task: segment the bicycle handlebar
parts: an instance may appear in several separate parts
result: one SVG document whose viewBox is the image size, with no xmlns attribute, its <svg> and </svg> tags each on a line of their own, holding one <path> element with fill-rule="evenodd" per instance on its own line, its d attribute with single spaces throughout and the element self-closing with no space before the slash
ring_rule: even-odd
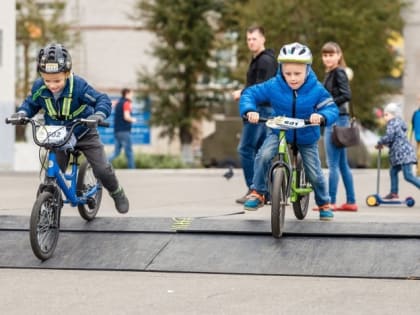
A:
<svg viewBox="0 0 420 315">
<path fill-rule="evenodd" d="M 70 139 L 73 133 L 74 129 L 78 126 L 83 125 L 87 126 L 89 124 L 93 125 L 97 123 L 97 126 L 109 127 L 111 125 L 105 121 L 101 121 L 97 122 L 96 120 L 81 118 L 73 120 L 71 125 L 64 139 L 57 144 L 51 143 L 43 143 L 38 140 L 36 133 L 37 128 L 36 120 L 32 118 L 24 117 L 18 118 L 6 118 L 5 120 L 6 124 L 25 125 L 28 123 L 30 123 L 32 127 L 32 134 L 34 142 L 39 146 L 44 147 L 48 146 L 49 147 L 56 148 L 64 146 Z M 63 128 L 67 128 L 69 126 L 63 126 Z"/>
<path fill-rule="evenodd" d="M 307 126 L 312 125 L 318 125 L 316 124 L 312 124 L 309 119 L 305 119 L 295 118 L 284 116 L 277 116 L 275 117 L 270 118 L 266 117 L 259 117 L 258 122 L 259 123 L 267 123 L 268 121 L 276 119 L 277 117 L 286 119 L 290 118 L 291 119 L 298 119 L 303 120 L 305 125 Z M 323 116 L 321 119 L 321 123 L 319 125 L 321 126 L 325 124 L 325 120 Z M 246 114 L 241 117 L 246 121 L 248 121 L 248 118 Z"/>
</svg>

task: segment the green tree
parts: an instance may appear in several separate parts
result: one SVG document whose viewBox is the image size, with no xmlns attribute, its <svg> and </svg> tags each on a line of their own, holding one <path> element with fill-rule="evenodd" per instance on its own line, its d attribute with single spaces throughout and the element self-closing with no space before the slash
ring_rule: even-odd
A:
<svg viewBox="0 0 420 315">
<path fill-rule="evenodd" d="M 325 41 L 337 41 L 343 49 L 347 64 L 354 71 L 354 78 L 351 82 L 353 94 L 352 104 L 356 114 L 366 126 L 374 126 L 373 107 L 381 105 L 383 97 L 388 93 L 395 91 L 395 87 L 388 85 L 384 79 L 388 77 L 392 68 L 396 65 L 396 60 L 388 43 L 388 39 L 393 36 L 394 31 L 401 32 L 404 24 L 400 13 L 402 8 L 407 5 L 407 1 L 399 0 L 395 1 L 383 0 L 368 1 L 362 0 L 347 1 L 343 0 L 326 1 L 322 0 L 265 0 L 263 6 L 259 0 L 243 0 L 230 3 L 232 7 L 230 19 L 233 23 L 231 24 L 241 35 L 239 39 L 240 48 L 239 53 L 240 66 L 237 73 L 238 78 L 243 75 L 249 61 L 249 56 L 244 38 L 246 28 L 253 23 L 258 23 L 264 26 L 266 32 L 267 46 L 278 50 L 283 44 L 296 41 L 302 42 L 310 47 L 314 56 L 313 68 L 322 81 L 324 73 L 320 50 Z"/>
<path fill-rule="evenodd" d="M 211 77 L 214 69 L 211 64 L 213 57 L 212 52 L 215 46 L 216 36 L 220 30 L 220 21 L 223 11 L 223 0 L 139 0 L 136 4 L 133 18 L 139 21 L 144 29 L 151 31 L 156 37 L 156 43 L 152 48 L 152 55 L 159 60 L 157 68 L 152 74 L 144 70 L 139 73 L 139 81 L 141 85 L 155 96 L 153 102 L 151 124 L 164 128 L 160 136 L 168 136 L 171 140 L 178 135 L 182 148 L 182 157 L 185 162 L 192 162 L 192 154 L 191 145 L 196 131 L 195 122 L 211 117 L 208 109 L 209 101 L 208 94 L 202 91 L 198 83 Z"/>
<path fill-rule="evenodd" d="M 34 69 L 34 51 L 37 51 L 48 42 L 55 41 L 70 45 L 78 40 L 78 32 L 72 32 L 70 23 L 63 23 L 63 16 L 66 4 L 62 1 L 41 2 L 36 0 L 18 0 L 16 3 L 16 44 L 19 52 L 21 48 L 23 59 L 23 78 L 18 73 L 17 87 L 16 89 L 18 98 L 23 98 L 28 94 L 33 73 L 29 70 Z"/>
</svg>

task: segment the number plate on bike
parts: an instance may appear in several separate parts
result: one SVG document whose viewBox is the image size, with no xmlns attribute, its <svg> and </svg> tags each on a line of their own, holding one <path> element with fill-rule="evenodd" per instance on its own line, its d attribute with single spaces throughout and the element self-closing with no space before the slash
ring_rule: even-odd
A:
<svg viewBox="0 0 420 315">
<path fill-rule="evenodd" d="M 284 128 L 287 129 L 300 128 L 305 126 L 305 120 L 303 119 L 287 117 L 281 116 L 279 116 L 274 118 L 267 121 L 266 124 L 269 127 L 273 129 L 280 129 Z"/>
<path fill-rule="evenodd" d="M 39 142 L 43 143 L 47 143 L 54 144 L 61 143 L 65 138 L 67 134 L 67 130 L 65 126 L 44 125 L 46 126 L 39 126 L 37 131 L 36 136 Z"/>
</svg>

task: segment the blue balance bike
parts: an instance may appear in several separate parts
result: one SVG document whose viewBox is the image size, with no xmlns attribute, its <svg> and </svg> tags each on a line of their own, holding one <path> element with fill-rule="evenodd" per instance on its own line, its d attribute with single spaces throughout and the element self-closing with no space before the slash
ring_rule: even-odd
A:
<svg viewBox="0 0 420 315">
<path fill-rule="evenodd" d="M 94 219 L 99 209 L 102 198 L 102 184 L 95 176 L 89 163 L 85 161 L 79 164 L 82 153 L 74 147 L 76 140 L 73 132 L 76 127 L 81 125 L 96 126 L 96 120 L 80 119 L 74 120 L 70 125 L 50 126 L 41 124 L 34 119 L 23 117 L 21 118 L 6 118 L 6 124 L 22 125 L 30 123 L 32 127 L 33 140 L 40 148 L 41 171 L 45 172 L 44 176 L 41 176 L 42 182 L 39 186 L 35 202 L 32 209 L 29 226 L 30 242 L 32 250 L 36 257 L 43 261 L 51 257 L 56 247 L 59 235 L 61 210 L 66 203 L 73 207 L 77 207 L 80 215 L 83 219 L 90 221 Z M 70 168 L 63 172 L 57 164 L 56 150 L 65 150 L 69 155 Z M 100 126 L 108 126 L 108 122 L 102 122 Z"/>
</svg>

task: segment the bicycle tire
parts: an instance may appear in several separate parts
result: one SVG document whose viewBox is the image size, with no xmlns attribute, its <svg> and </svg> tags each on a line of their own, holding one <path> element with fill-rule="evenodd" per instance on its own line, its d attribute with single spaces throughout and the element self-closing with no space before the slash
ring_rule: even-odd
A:
<svg viewBox="0 0 420 315">
<path fill-rule="evenodd" d="M 61 196 L 58 192 L 54 193 L 47 191 L 40 193 L 34 204 L 32 209 L 29 228 L 30 230 L 30 242 L 32 250 L 36 257 L 43 261 L 49 259 L 53 254 L 57 244 L 59 235 L 59 219 L 62 205 Z"/>
<path fill-rule="evenodd" d="M 80 216 L 87 221 L 93 220 L 96 216 L 100 207 L 102 199 L 102 185 L 98 179 L 96 178 L 90 165 L 86 160 L 80 166 L 78 175 L 77 179 L 77 183 L 76 187 L 78 196 L 81 196 L 94 186 L 98 184 L 98 189 L 95 195 L 91 197 L 87 204 L 79 204 L 78 209 Z"/>
<path fill-rule="evenodd" d="M 272 173 L 272 179 L 271 186 L 272 184 L 271 195 L 271 221 L 272 237 L 279 238 L 283 235 L 285 216 L 285 209 L 287 201 L 286 187 L 287 175 L 284 168 L 275 168 Z"/>
<path fill-rule="evenodd" d="M 305 218 L 308 212 L 310 194 L 306 194 L 304 195 L 299 195 L 297 201 L 292 203 L 293 208 L 295 216 L 297 219 L 302 220 Z M 308 180 L 305 173 L 303 165 L 303 162 L 299 154 L 298 156 L 296 173 L 297 188 L 303 187 L 307 186 L 309 181 Z"/>
</svg>

